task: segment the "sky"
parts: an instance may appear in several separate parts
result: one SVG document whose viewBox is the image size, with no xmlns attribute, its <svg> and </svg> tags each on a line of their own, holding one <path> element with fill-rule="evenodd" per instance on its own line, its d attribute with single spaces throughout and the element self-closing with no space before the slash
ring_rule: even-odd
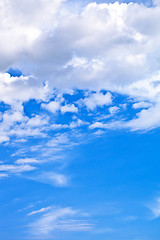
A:
<svg viewBox="0 0 160 240">
<path fill-rule="evenodd" d="M 76 0 L 0 0 L 0 238 L 4 240 L 134 240 L 159 240 L 160 232 L 159 228 L 160 220 L 160 165 L 159 161 L 160 123 L 160 5 L 159 0 L 151 1 L 134 1 Z"/>
</svg>

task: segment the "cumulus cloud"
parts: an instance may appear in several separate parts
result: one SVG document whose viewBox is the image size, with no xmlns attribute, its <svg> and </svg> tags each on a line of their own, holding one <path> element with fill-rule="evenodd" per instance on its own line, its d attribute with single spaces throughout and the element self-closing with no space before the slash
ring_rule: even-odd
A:
<svg viewBox="0 0 160 240">
<path fill-rule="evenodd" d="M 56 24 L 55 20 L 57 12 L 62 2 L 61 0 L 37 0 L 33 1 L 29 0 L 29 1 L 24 0 L 24 1 L 17 0 L 13 1 L 9 0 L 8 1 L 2 0 L 0 4 L 0 33 L 1 37 L 0 44 L 0 53 L 3 60 L 0 63 L 0 69 L 2 70 L 6 69 L 9 65 L 13 64 L 17 61 L 23 56 L 31 51 L 33 44 L 41 35 L 44 30 L 48 31 L 53 28 L 53 23 Z"/>
<path fill-rule="evenodd" d="M 160 126 L 160 72 L 159 63 L 160 33 L 158 24 L 160 19 L 160 5 L 156 4 L 149 8 L 143 4 L 131 3 L 109 3 L 98 4 L 93 2 L 77 10 L 70 9 L 68 4 L 63 4 L 64 0 L 45 0 L 25 1 L 0 0 L 0 53 L 2 61 L 0 61 L 0 102 L 5 105 L 0 114 L 0 143 L 8 142 L 13 138 L 17 144 L 30 138 L 49 138 L 46 142 L 33 147 L 31 152 L 39 151 L 43 157 L 56 156 L 78 144 L 82 136 L 84 142 L 85 135 L 82 131 L 82 127 L 98 136 L 106 129 L 128 129 L 132 131 L 149 130 Z M 22 155 L 14 164 L 0 164 L 1 179 L 11 173 L 19 173 L 34 170 L 34 166 L 28 165 L 38 163 L 37 159 Z M 64 186 L 68 184 L 68 179 L 65 175 L 53 172 L 39 177 L 41 181 L 50 183 L 57 186 Z M 34 99 L 38 106 L 39 112 L 34 111 L 27 114 L 24 105 Z M 17 76 L 12 76 L 7 72 L 9 68 L 17 69 L 23 73 Z M 134 114 L 126 114 L 129 103 Z M 78 94 L 77 89 L 81 89 L 81 97 L 77 98 Z M 123 94 L 124 101 L 119 102 Z M 69 116 L 63 114 L 70 112 Z"/>
<path fill-rule="evenodd" d="M 84 103 L 89 110 L 94 110 L 96 107 L 101 106 L 101 107 L 103 106 L 107 106 L 111 104 L 112 104 L 112 94 L 109 92 L 108 92 L 105 94 L 104 94 L 100 92 L 96 92 L 98 93 L 94 93 L 92 94 L 88 97 L 83 100 Z"/>
<path fill-rule="evenodd" d="M 61 111 L 63 114 L 67 112 L 76 113 L 78 112 L 78 108 L 74 106 L 76 105 L 73 104 L 71 105 L 65 105 L 61 107 Z"/>
<path fill-rule="evenodd" d="M 110 114 L 112 115 L 118 112 L 120 108 L 116 106 L 112 106 L 114 107 L 110 107 L 109 110 Z"/>
<path fill-rule="evenodd" d="M 47 117 L 37 115 L 33 117 L 28 120 L 27 125 L 34 127 L 39 126 L 48 125 L 49 121 L 48 123 L 49 118 Z"/>
<path fill-rule="evenodd" d="M 92 123 L 89 127 L 91 129 L 98 129 L 96 128 L 103 129 L 128 129 L 132 131 L 147 131 L 155 128 L 160 127 L 160 105 L 158 104 L 147 109 L 143 109 L 139 112 L 137 113 L 135 117 L 134 117 L 130 120 L 125 120 L 125 117 L 124 119 L 116 120 L 114 119 L 108 122 L 96 122 Z"/>
<path fill-rule="evenodd" d="M 29 76 L 11 77 L 10 74 L 6 73 L 0 73 L 0 101 L 4 102 L 6 104 L 12 105 L 14 106 L 34 98 L 34 99 L 39 100 L 45 100 L 50 90 L 49 89 L 47 83 L 45 85 L 41 82 L 31 76 Z"/>
<path fill-rule="evenodd" d="M 154 106 L 148 109 L 144 109 L 140 111 L 137 115 L 137 117 L 127 122 L 124 126 L 125 128 L 125 126 L 135 131 L 136 130 L 149 130 L 160 126 L 160 106 L 159 104 Z"/>
<path fill-rule="evenodd" d="M 87 5 L 83 8 L 80 8 L 78 12 L 73 9 L 67 8 L 67 4 L 63 5 L 63 1 L 59 0 L 49 0 L 33 1 L 14 1 L 9 0 L 7 3 L 3 0 L 1 3 L 1 22 L 2 26 L 1 50 L 3 58 L 2 69 L 6 69 L 12 65 L 16 65 L 27 73 L 29 72 L 39 79 L 47 79 L 51 86 L 61 88 L 70 87 L 100 89 L 108 89 L 112 90 L 122 86 L 127 86 L 132 83 L 138 81 L 156 73 L 159 69 L 158 58 L 157 54 L 159 47 L 159 28 L 158 24 L 160 16 L 160 9 L 159 5 L 149 8 L 143 4 L 129 3 L 98 4 L 94 2 Z"/>
<path fill-rule="evenodd" d="M 64 1 L 58 0 L 25 1 L 16 0 L 14 2 L 10 0 L 6 1 L 2 0 L 0 7 L 0 17 L 1 27 L 0 52 L 3 60 L 0 64 L 0 101 L 16 107 L 22 103 L 31 99 L 42 101 L 41 107 L 53 113 L 62 112 L 78 112 L 77 107 L 73 104 L 61 104 L 63 100 L 57 99 L 49 101 L 48 95 L 51 95 L 53 88 L 65 89 L 78 88 L 93 89 L 97 92 L 84 99 L 84 103 L 88 109 L 93 110 L 97 107 L 111 104 L 112 102 L 110 93 L 104 94 L 97 91 L 104 89 L 137 98 L 144 102 L 156 103 L 160 101 L 160 80 L 159 57 L 158 53 L 160 36 L 158 23 L 160 19 L 160 8 L 159 3 L 149 8 L 143 4 L 131 3 L 120 3 L 116 2 L 112 4 L 105 3 L 99 4 L 93 2 L 84 6 L 84 8 L 79 7 L 79 11 L 71 10 L 67 4 L 63 4 Z M 23 75 L 16 77 L 11 77 L 8 73 L 4 73 L 9 67 L 15 67 L 22 70 Z M 27 123 L 32 125 L 45 123 L 45 119 L 39 121 L 36 117 Z M 1 142 L 7 140 L 8 136 L 1 134 Z M 137 109 L 140 104 L 137 103 L 132 106 Z M 142 108 L 147 108 L 146 104 L 141 103 Z M 25 131 L 20 130 L 20 134 Z"/>
<path fill-rule="evenodd" d="M 41 104 L 42 108 L 43 108 L 53 113 L 56 113 L 60 108 L 60 102 L 56 101 L 51 101 L 50 103 L 46 104 L 42 103 L 44 104 Z"/>
<path fill-rule="evenodd" d="M 100 88 L 112 89 L 118 86 L 125 86 L 133 82 L 143 79 L 158 70 L 157 53 L 157 49 L 159 49 L 159 29 L 157 23 L 159 20 L 159 5 L 152 8 L 148 8 L 142 4 L 132 3 L 128 4 L 124 3 L 102 4 L 91 3 L 82 9 L 79 9 L 79 13 L 67 10 L 57 18 L 57 25 L 53 25 L 49 32 L 46 32 L 47 26 L 51 26 L 51 22 L 47 22 L 44 28 L 37 27 L 42 32 L 33 43 L 33 49 L 31 48 L 28 56 L 25 60 L 25 69 L 41 79 L 43 78 L 48 79 L 51 85 L 61 88 L 66 87 L 91 88 L 102 89 Z M 22 60 L 19 66 L 24 66 Z M 65 45 L 62 37 L 65 36 Z M 61 10 L 65 10 L 63 4 Z M 45 4 L 49 6 L 47 1 Z M 149 28 L 150 25 L 155 26 Z M 66 3 L 65 8 L 68 8 Z"/>
</svg>

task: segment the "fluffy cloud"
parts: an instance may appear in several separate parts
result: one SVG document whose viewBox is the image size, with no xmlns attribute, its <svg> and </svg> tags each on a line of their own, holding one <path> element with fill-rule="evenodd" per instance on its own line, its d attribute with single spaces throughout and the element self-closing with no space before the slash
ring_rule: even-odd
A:
<svg viewBox="0 0 160 240">
<path fill-rule="evenodd" d="M 106 94 L 100 93 L 102 92 L 96 92 L 98 93 L 94 93 L 92 94 L 88 97 L 83 100 L 84 103 L 89 110 L 94 110 L 96 107 L 101 106 L 99 107 L 106 106 L 112 104 L 112 97 L 111 93 L 107 92 Z"/>
<path fill-rule="evenodd" d="M 73 104 L 71 105 L 65 105 L 61 107 L 61 112 L 64 113 L 69 112 L 73 113 L 77 113 L 78 112 L 78 108 L 74 106 L 76 105 Z"/>
<path fill-rule="evenodd" d="M 123 3 L 104 4 L 91 3 L 82 8 L 78 11 L 70 10 L 69 5 L 64 5 L 62 0 L 20 1 L 2 0 L 0 7 L 1 14 L 0 15 L 1 29 L 0 50 L 3 61 L 1 61 L 1 70 L 6 70 L 11 66 L 19 68 L 26 74 L 30 73 L 30 77 L 11 78 L 9 75 L 1 73 L 0 79 L 1 89 L 1 100 L 9 104 L 13 103 L 15 100 L 26 101 L 33 98 L 40 99 L 44 99 L 47 91 L 51 91 L 53 87 L 61 88 L 73 88 L 106 89 L 133 96 L 145 98 L 152 100 L 159 96 L 159 57 L 158 53 L 160 36 L 158 23 L 160 19 L 160 6 L 156 5 L 150 8 L 142 4 L 132 3 L 127 4 Z M 59 102 L 56 101 L 42 106 L 51 111 L 56 112 L 59 108 Z M 43 84 L 44 80 L 48 80 L 48 85 L 44 88 Z"/>
<path fill-rule="evenodd" d="M 44 104 L 41 104 L 42 108 L 43 108 L 53 113 L 56 113 L 60 108 L 60 102 L 56 101 L 51 101 L 50 103 L 46 104 L 42 103 Z"/>
<path fill-rule="evenodd" d="M 32 150 L 36 149 L 45 157 L 50 155 L 56 158 L 59 153 L 76 145 L 86 135 L 81 131 L 77 129 L 83 126 L 87 132 L 102 134 L 100 130 L 95 133 L 95 129 L 113 129 L 122 128 L 134 131 L 141 130 L 149 130 L 160 126 L 160 73 L 159 60 L 160 34 L 159 30 L 160 10 L 160 4 L 149 8 L 143 4 L 131 3 L 123 3 L 103 4 L 91 3 L 75 11 L 61 0 L 47 0 L 23 1 L 1 0 L 0 5 L 0 53 L 1 57 L 0 66 L 0 100 L 7 108 L 0 113 L 0 143 L 6 142 L 13 138 L 17 140 L 26 140 L 30 137 L 35 138 L 49 138 L 45 145 L 33 146 Z M 1 179 L 11 173 L 18 173 L 36 169 L 28 164 L 37 164 L 35 157 L 20 156 L 15 164 L 0 164 Z M 41 181 L 58 186 L 64 186 L 68 184 L 68 179 L 65 175 L 54 173 L 44 174 L 37 177 Z M 24 105 L 33 98 L 40 107 L 39 112 L 28 114 L 24 111 Z M 22 76 L 12 76 L 6 72 L 10 67 L 22 70 Z M 134 112 L 132 119 L 126 114 L 127 104 L 131 104 Z M 122 93 L 126 102 L 120 103 L 114 99 Z M 76 113 L 76 118 L 62 116 L 65 112 Z M 83 89 L 79 100 L 76 94 L 76 89 Z M 65 94 L 71 95 L 65 98 Z"/>
<path fill-rule="evenodd" d="M 159 70 L 159 57 L 158 53 L 160 36 L 158 23 L 160 19 L 160 6 L 156 5 L 150 8 L 142 4 L 132 3 L 127 4 L 125 3 L 102 4 L 90 3 L 77 12 L 63 4 L 61 0 L 55 0 L 28 1 L 1 1 L 1 20 L 2 28 L 1 33 L 3 37 L 0 43 L 3 60 L 1 69 L 6 69 L 13 65 L 17 66 L 27 73 L 29 72 L 40 80 L 47 79 L 51 87 L 67 88 L 72 87 L 82 88 L 119 90 L 122 85 L 126 87 L 132 83 L 153 75 Z"/>
<path fill-rule="evenodd" d="M 16 107 L 20 102 L 24 102 L 34 98 L 34 99 L 39 100 L 46 100 L 50 90 L 49 89 L 47 83 L 45 84 L 36 79 L 31 76 L 29 76 L 11 77 L 8 73 L 0 73 L 0 101 L 4 102 L 6 104 L 12 105 Z"/>
<path fill-rule="evenodd" d="M 53 28 L 56 23 L 55 21 L 57 12 L 61 4 L 62 0 L 39 0 L 30 1 L 23 0 L 25 1 L 16 0 L 14 1 L 10 0 L 4 1 L 6 0 L 1 0 L 0 5 L 0 34 L 1 38 L 0 43 L 0 54 L 3 60 L 0 63 L 0 69 L 3 70 L 7 68 L 11 64 L 15 64 L 19 59 L 27 54 L 32 50 L 32 46 L 36 39 L 40 37 L 43 32 L 48 31 Z"/>
<path fill-rule="evenodd" d="M 159 49 L 159 30 L 158 26 L 160 7 L 148 8 L 146 6 L 132 3 L 128 4 L 121 4 L 117 3 L 111 4 L 101 4 L 91 3 L 81 10 L 79 14 L 70 12 L 63 14 L 58 19 L 58 24 L 54 29 L 52 34 L 43 31 L 41 35 L 37 39 L 34 45 L 34 51 L 31 50 L 29 55 L 25 63 L 25 69 L 33 73 L 41 79 L 46 77 L 52 86 L 56 86 L 60 88 L 65 87 L 92 88 L 102 88 L 113 89 L 119 86 L 125 86 L 133 82 L 143 79 L 159 70 L 157 59 L 157 49 Z M 24 66 L 22 60 L 20 65 Z"/>
<path fill-rule="evenodd" d="M 148 109 L 144 109 L 140 111 L 137 115 L 137 118 L 135 118 L 129 121 L 125 124 L 124 123 L 124 127 L 127 127 L 135 131 L 136 130 L 149 130 L 160 126 L 160 106 L 159 104 L 154 106 Z"/>
</svg>

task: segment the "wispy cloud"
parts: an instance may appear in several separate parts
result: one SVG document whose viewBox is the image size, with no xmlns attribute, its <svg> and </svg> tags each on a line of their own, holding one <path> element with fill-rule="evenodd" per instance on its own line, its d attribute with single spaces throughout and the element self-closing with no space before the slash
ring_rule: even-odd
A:
<svg viewBox="0 0 160 240">
<path fill-rule="evenodd" d="M 51 235 L 55 231 L 59 230 L 60 231 L 88 231 L 92 229 L 93 225 L 93 224 L 88 221 L 90 220 L 82 219 L 81 213 L 79 210 L 75 210 L 70 207 L 65 207 L 67 208 L 60 208 L 50 209 L 48 214 L 44 214 L 38 219 L 30 225 L 31 231 L 32 234 L 40 236 L 46 236 Z"/>
<path fill-rule="evenodd" d="M 27 214 L 29 216 L 34 215 L 38 213 L 42 213 L 47 211 L 51 209 L 51 207 L 45 207 L 47 208 L 42 208 L 38 210 L 34 211 L 31 212 Z"/>
<path fill-rule="evenodd" d="M 14 164 L 16 165 L 4 164 L 6 165 L 2 164 L 4 165 L 0 165 L 0 170 L 1 172 L 10 173 L 19 173 L 35 170 L 36 168 L 36 167 L 25 164 L 26 165 L 18 165 Z"/>
<path fill-rule="evenodd" d="M 4 178 L 8 177 L 8 174 L 6 173 L 0 173 L 0 178 Z"/>
<path fill-rule="evenodd" d="M 49 184 L 54 186 L 57 187 L 66 187 L 70 184 L 69 183 L 70 178 L 64 174 L 56 173 L 57 172 L 45 171 L 47 172 L 42 171 L 40 174 L 36 175 L 29 176 L 29 179 L 43 183 Z"/>
<path fill-rule="evenodd" d="M 38 164 L 39 162 L 37 159 L 33 158 L 23 158 L 16 160 L 16 162 L 14 163 L 19 164 L 29 164 L 27 163 L 32 164 Z"/>
<path fill-rule="evenodd" d="M 147 206 L 151 212 L 151 219 L 155 219 L 160 217 L 160 197 L 157 198 L 151 203 L 147 205 Z"/>
</svg>

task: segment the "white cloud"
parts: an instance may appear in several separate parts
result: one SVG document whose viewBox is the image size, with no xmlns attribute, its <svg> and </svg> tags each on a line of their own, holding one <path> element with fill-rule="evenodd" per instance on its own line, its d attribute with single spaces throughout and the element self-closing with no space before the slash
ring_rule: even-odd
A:
<svg viewBox="0 0 160 240">
<path fill-rule="evenodd" d="M 133 104 L 132 106 L 134 109 L 143 108 L 148 108 L 152 106 L 152 104 L 148 102 L 145 102 L 141 101 L 143 102 L 138 102 Z"/>
<path fill-rule="evenodd" d="M 160 126 L 160 76 L 159 61 L 160 33 L 158 23 L 160 19 L 160 8 L 159 4 L 149 8 L 143 4 L 129 3 L 98 4 L 94 2 L 89 4 L 75 12 L 60 0 L 47 0 L 23 1 L 1 0 L 0 7 L 0 51 L 2 61 L 0 63 L 0 101 L 10 106 L 10 110 L 0 113 L 0 143 L 9 141 L 11 137 L 21 138 L 34 137 L 47 137 L 49 131 L 60 130 L 73 131 L 77 128 L 88 123 L 78 118 L 72 122 L 64 123 L 53 121 L 46 115 L 34 115 L 30 118 L 25 115 L 23 108 L 23 103 L 33 99 L 37 100 L 43 108 L 55 114 L 70 112 L 79 114 L 79 109 L 85 105 L 87 109 L 95 112 L 96 108 L 107 106 L 111 116 L 107 116 L 104 111 L 104 118 L 97 116 L 97 123 L 93 118 L 90 122 L 90 129 L 113 129 L 122 128 L 134 131 L 141 130 L 149 130 Z M 113 102 L 111 91 L 129 96 L 136 102 L 131 106 L 140 112 L 129 121 L 124 112 L 119 120 L 115 121 L 114 114 L 119 110 L 117 106 L 110 106 Z M 73 147 L 77 143 L 72 140 L 70 134 L 57 135 L 48 144 L 47 148 L 53 148 L 56 152 Z M 73 89 L 79 88 L 93 90 L 82 101 L 69 103 L 62 96 L 63 91 L 73 94 Z M 12 77 L 7 73 L 3 73 L 10 67 L 21 69 L 24 75 L 17 77 Z M 53 96 L 53 90 L 57 86 L 57 97 Z M 106 117 L 112 117 L 111 121 L 105 122 Z M 105 94 L 100 89 L 110 91 Z M 104 122 L 99 122 L 101 118 Z"/>
<path fill-rule="evenodd" d="M 53 123 L 55 124 L 51 124 L 50 127 L 50 128 L 54 130 L 65 129 L 69 127 L 67 124 L 59 124 Z"/>
<path fill-rule="evenodd" d="M 113 120 L 109 122 L 105 123 L 101 122 L 97 122 L 93 123 L 88 127 L 91 129 L 97 129 L 95 128 L 104 129 L 128 129 L 132 131 L 147 131 L 155 128 L 160 127 L 160 105 L 158 104 L 156 105 L 151 107 L 147 109 L 143 109 L 138 113 L 136 115 L 136 117 L 135 117 L 130 120 L 121 119 L 119 120 Z"/>
<path fill-rule="evenodd" d="M 5 69 L 11 64 L 13 64 L 27 52 L 29 53 L 32 48 L 33 43 L 42 35 L 42 32 L 51 30 L 56 23 L 56 15 L 59 8 L 62 2 L 61 0 L 33 0 L 35 1 L 27 0 L 29 1 L 24 0 L 22 1 L 18 0 L 12 1 L 13 0 L 4 1 L 6 0 L 1 0 L 0 7 L 0 33 L 1 37 L 0 44 L 0 54 L 4 60 L 0 64 L 0 69 Z"/>
<path fill-rule="evenodd" d="M 45 212 L 51 209 L 51 207 L 45 207 L 47 208 L 42 208 L 38 210 L 34 211 L 31 212 L 27 214 L 28 216 L 35 215 L 35 214 Z"/>
<path fill-rule="evenodd" d="M 69 10 L 62 14 L 59 13 L 59 18 L 57 18 L 58 26 L 53 25 L 49 33 L 46 33 L 46 30 L 41 30 L 41 34 L 36 41 L 25 62 L 25 69 L 41 79 L 43 78 L 48 79 L 51 85 L 61 88 L 66 87 L 70 87 L 102 89 L 112 89 L 117 86 L 126 86 L 131 83 L 142 79 L 158 70 L 157 54 L 159 47 L 159 30 L 158 25 L 160 8 L 157 6 L 153 8 L 148 8 L 142 4 L 140 5 L 135 3 L 125 4 L 113 3 L 115 4 L 101 4 L 91 3 L 84 8 L 79 10 L 79 13 Z M 153 28 L 147 28 L 148 24 L 152 24 Z M 65 34 L 65 44 L 61 39 Z M 20 65 L 24 66 L 22 61 Z"/>
<path fill-rule="evenodd" d="M 3 178 L 9 177 L 8 176 L 8 174 L 6 173 L 0 173 L 0 179 Z"/>
<path fill-rule="evenodd" d="M 20 1 L 2 0 L 0 7 L 0 23 L 1 27 L 0 52 L 3 60 L 0 64 L 0 100 L 16 109 L 17 113 L 13 117 L 20 119 L 20 111 L 22 114 L 22 103 L 31 99 L 34 99 L 45 102 L 40 105 L 52 113 L 63 112 L 78 112 L 78 108 L 73 104 L 61 106 L 62 100 L 59 99 L 49 102 L 49 95 L 51 98 L 52 88 L 66 89 L 77 88 L 96 90 L 97 92 L 84 99 L 84 103 L 88 109 L 93 110 L 97 107 L 105 106 L 112 103 L 112 98 L 109 92 L 106 94 L 97 91 L 105 89 L 127 95 L 141 100 L 141 103 L 134 103 L 133 108 L 143 107 L 147 108 L 146 102 L 153 104 L 160 102 L 160 77 L 159 60 L 160 35 L 158 23 L 160 19 L 160 8 L 159 3 L 149 8 L 143 4 L 129 3 L 98 4 L 94 2 L 87 5 L 83 8 L 79 7 L 79 11 L 70 10 L 66 2 L 65 6 L 62 0 L 50 0 Z M 6 73 L 1 73 L 10 67 L 16 67 L 22 70 L 28 76 L 12 77 Z M 47 119 L 41 119 L 36 116 L 28 121 L 28 125 L 33 127 L 47 124 Z M 32 136 L 32 128 L 26 130 L 18 128 L 16 129 L 19 136 Z M 133 125 L 138 123 L 140 129 L 143 113 L 139 115 L 141 120 L 136 119 L 127 125 L 136 129 Z M 0 140 L 1 142 L 10 140 L 8 134 L 2 130 Z M 149 129 L 158 125 L 155 118 L 149 123 L 143 123 Z M 35 128 L 33 131 L 35 135 L 40 135 L 42 132 Z M 13 129 L 11 135 L 17 134 Z M 65 45 L 62 37 L 65 36 Z M 43 84 L 44 80 L 49 82 Z"/>
<path fill-rule="evenodd" d="M 69 126 L 71 129 L 83 126 L 90 124 L 89 123 L 80 119 L 75 119 L 75 121 L 71 122 Z"/>
<path fill-rule="evenodd" d="M 44 104 L 41 104 L 41 107 L 53 113 L 56 113 L 60 108 L 60 102 L 56 101 L 51 101 L 50 103 L 46 104 L 42 103 Z"/>
<path fill-rule="evenodd" d="M 155 201 L 148 205 L 148 207 L 151 211 L 152 213 L 152 217 L 153 219 L 158 218 L 160 217 L 160 198 L 158 197 Z"/>
<path fill-rule="evenodd" d="M 154 106 L 149 108 L 150 109 L 144 109 L 140 111 L 137 115 L 137 118 L 135 118 L 125 123 L 124 122 L 124 127 L 129 128 L 134 131 L 139 130 L 150 130 L 152 129 L 160 126 L 160 105 L 158 104 Z"/>
<path fill-rule="evenodd" d="M 80 211 L 74 210 L 72 208 L 68 207 L 65 208 L 59 208 L 51 209 L 49 213 L 42 215 L 38 220 L 31 224 L 31 230 L 32 234 L 39 236 L 52 236 L 56 230 L 67 231 L 84 231 L 91 230 L 93 225 L 84 219 L 82 219 Z M 76 218 L 79 217 L 79 219 Z"/>
<path fill-rule="evenodd" d="M 1 31 L 3 38 L 1 38 L 0 51 L 3 58 L 1 69 L 6 69 L 12 65 L 16 65 L 27 73 L 29 72 L 39 79 L 48 79 L 50 86 L 62 88 L 70 88 L 75 87 L 79 88 L 102 89 L 107 89 L 112 90 L 116 88 L 118 92 L 119 87 L 126 87 L 132 83 L 145 78 L 159 70 L 158 58 L 159 40 L 160 36 L 158 23 L 160 19 L 160 8 L 158 5 L 150 8 L 142 4 L 130 3 L 129 4 L 116 2 L 112 4 L 102 3 L 104 4 L 91 3 L 82 8 L 77 11 L 67 9 L 67 4 L 63 5 L 61 0 L 54 0 L 28 1 L 14 1 L 8 0 L 7 5 L 4 0 L 1 3 L 1 22 L 2 26 Z M 62 37 L 65 36 L 65 45 Z"/>
<path fill-rule="evenodd" d="M 105 94 L 104 94 L 100 92 L 98 93 L 94 93 L 92 94 L 88 97 L 83 100 L 84 104 L 86 105 L 89 110 L 93 110 L 98 106 L 107 106 L 111 104 L 112 104 L 112 94 L 108 92 Z"/>
<path fill-rule="evenodd" d="M 5 136 L 5 133 L 2 132 L 3 135 L 4 134 L 4 136 L 2 135 L 0 137 L 0 143 L 3 143 L 9 141 L 11 139 L 7 136 Z"/>
<path fill-rule="evenodd" d="M 110 107 L 109 110 L 110 114 L 112 115 L 116 113 L 117 113 L 120 108 L 116 106 L 112 106 L 114 107 Z"/>
<path fill-rule="evenodd" d="M 0 73 L 0 101 L 1 101 L 7 104 L 15 106 L 21 102 L 27 101 L 34 98 L 34 99 L 39 100 L 46 100 L 47 97 L 50 91 L 47 84 L 43 85 L 40 81 L 30 76 L 11 77 L 8 73 Z"/>
<path fill-rule="evenodd" d="M 94 123 L 89 126 L 90 129 L 98 129 L 96 128 L 103 129 L 117 129 L 121 127 L 122 129 L 123 125 L 123 122 L 117 121 L 112 121 L 114 122 L 104 123 L 100 122 L 96 122 Z"/>
<path fill-rule="evenodd" d="M 24 158 L 16 160 L 16 162 L 14 163 L 19 164 L 29 164 L 27 163 L 32 164 L 36 164 L 40 162 L 36 159 L 32 158 Z"/>
<path fill-rule="evenodd" d="M 29 119 L 27 123 L 27 125 L 29 125 L 33 127 L 39 126 L 48 125 L 49 122 L 47 121 L 49 120 L 46 116 L 45 118 L 41 116 L 37 115 L 36 116 Z"/>
<path fill-rule="evenodd" d="M 1 172 L 12 173 L 19 173 L 24 172 L 31 171 L 36 169 L 37 168 L 26 164 L 24 165 L 17 165 L 3 164 L 4 165 L 0 165 L 0 170 Z"/>
<path fill-rule="evenodd" d="M 67 112 L 76 113 L 78 112 L 78 108 L 74 106 L 76 105 L 72 104 L 71 105 L 67 105 L 61 106 L 61 111 L 63 114 Z"/>
<path fill-rule="evenodd" d="M 30 179 L 40 182 L 52 185 L 58 187 L 64 187 L 68 186 L 69 182 L 69 178 L 63 174 L 61 174 L 54 172 L 43 172 L 39 175 L 35 175 L 37 176 L 30 177 Z"/>
</svg>

